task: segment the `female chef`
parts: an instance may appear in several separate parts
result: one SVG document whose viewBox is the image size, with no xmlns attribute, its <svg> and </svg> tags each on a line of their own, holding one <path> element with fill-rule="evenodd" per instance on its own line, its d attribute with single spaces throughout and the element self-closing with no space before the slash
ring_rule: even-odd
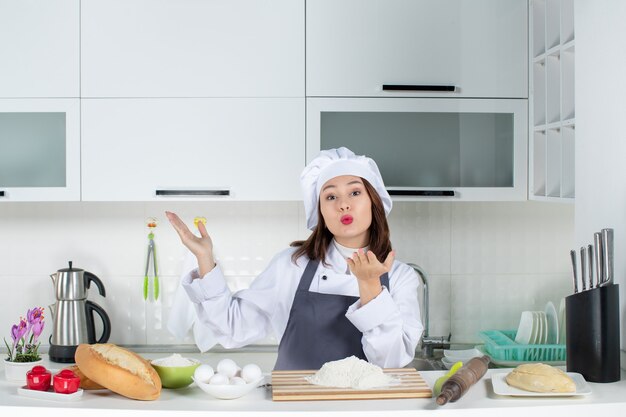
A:
<svg viewBox="0 0 626 417">
<path fill-rule="evenodd" d="M 353 355 L 385 368 L 405 366 L 411 361 L 422 332 L 417 294 L 419 280 L 413 269 L 405 264 L 394 260 L 386 217 L 392 205 L 376 163 L 368 157 L 356 155 L 345 147 L 323 151 L 305 168 L 301 176 L 307 226 L 313 233 L 304 241 L 297 241 L 274 257 L 266 269 L 254 280 L 249 289 L 230 293 L 220 267 L 214 262 L 212 242 L 203 224 L 198 222 L 199 236 L 193 234 L 175 213 L 166 212 L 167 217 L 178 233 L 183 243 L 197 258 L 198 267 L 182 277 L 182 284 L 202 323 L 210 328 L 219 343 L 228 348 L 243 346 L 274 334 L 280 341 L 275 369 L 319 369 L 324 363 Z"/>
</svg>

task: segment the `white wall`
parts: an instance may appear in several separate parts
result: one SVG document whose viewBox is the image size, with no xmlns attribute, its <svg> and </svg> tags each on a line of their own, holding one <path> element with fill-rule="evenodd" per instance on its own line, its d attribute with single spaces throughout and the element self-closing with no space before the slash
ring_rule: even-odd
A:
<svg viewBox="0 0 626 417">
<path fill-rule="evenodd" d="M 194 216 L 206 216 L 220 263 L 234 288 L 244 288 L 277 251 L 281 250 L 293 240 L 307 237 L 301 203 L 292 202 L 254 203 L 191 203 L 0 203 L 0 333 L 8 339 L 10 327 L 28 308 L 37 305 L 47 306 L 54 301 L 50 274 L 66 266 L 68 261 L 99 276 L 105 284 L 108 296 L 104 299 L 91 290 L 90 298 L 108 311 L 113 324 L 111 341 L 120 344 L 166 344 L 193 343 L 190 337 L 182 341 L 174 340 L 164 327 L 182 266 L 184 253 L 178 237 L 165 219 L 164 209 L 176 211 L 190 224 Z M 456 342 L 478 342 L 477 331 L 484 329 L 512 329 L 517 327 L 520 311 L 527 309 L 542 309 L 547 301 L 559 302 L 560 298 L 572 293 L 568 255 L 574 239 L 574 205 L 523 202 L 518 203 L 396 203 L 390 217 L 393 244 L 400 260 L 420 264 L 430 276 L 431 292 L 431 335 L 446 335 L 450 332 Z M 148 216 L 155 216 L 161 221 L 155 232 L 161 275 L 162 296 L 159 302 L 143 302 L 142 287 L 148 232 L 144 222 Z M 50 329 L 49 325 L 42 340 L 47 341 Z"/>
<path fill-rule="evenodd" d="M 575 235 L 577 246 L 592 242 L 594 231 L 611 226 L 615 231 L 615 281 L 620 285 L 621 323 L 622 351 L 626 346 L 626 283 L 625 279 L 626 267 L 626 147 L 625 119 L 626 115 L 626 50 L 623 43 L 626 38 L 626 2 L 619 0 L 594 1 L 590 0 L 575 0 L 576 60 L 576 194 Z M 626 366 L 626 357 L 622 353 L 622 368 Z"/>
</svg>

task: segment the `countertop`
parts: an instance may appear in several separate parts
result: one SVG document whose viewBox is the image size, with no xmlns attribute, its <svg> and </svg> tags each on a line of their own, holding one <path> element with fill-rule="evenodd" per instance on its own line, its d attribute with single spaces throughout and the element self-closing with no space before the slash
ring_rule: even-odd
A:
<svg viewBox="0 0 626 417">
<path fill-rule="evenodd" d="M 298 415 L 307 417 L 339 415 L 356 416 L 390 414 L 394 416 L 419 416 L 435 410 L 439 415 L 488 416 L 521 416 L 528 417 L 529 413 L 540 415 L 552 414 L 573 416 L 578 415 L 624 416 L 626 412 L 626 372 L 622 372 L 622 378 L 619 382 L 604 384 L 591 383 L 591 395 L 578 397 L 526 398 L 499 396 L 492 391 L 491 375 L 497 372 L 507 372 L 507 369 L 490 369 L 483 379 L 470 389 L 468 393 L 457 402 L 440 407 L 435 404 L 434 399 L 411 399 L 338 401 L 272 402 L 270 388 L 260 387 L 246 396 L 235 400 L 220 400 L 209 396 L 193 385 L 179 390 L 164 389 L 159 400 L 148 402 L 130 400 L 109 391 L 85 391 L 81 399 L 75 402 L 58 402 L 27 398 L 17 395 L 18 384 L 6 382 L 3 369 L 0 375 L 0 414 L 4 416 L 26 414 L 69 417 L 74 416 L 104 417 L 129 415 L 138 416 L 195 416 L 206 415 L 209 411 L 211 417 Z M 223 358 L 231 358 L 241 366 L 250 363 L 256 363 L 268 374 L 272 369 L 277 354 L 266 352 L 190 353 L 184 355 L 214 366 Z M 421 371 L 422 376 L 431 387 L 439 376 L 443 375 L 445 371 Z M 169 353 L 143 353 L 144 358 L 151 359 L 169 356 Z M 44 356 L 45 366 L 52 369 L 62 369 L 64 365 L 48 362 Z"/>
</svg>

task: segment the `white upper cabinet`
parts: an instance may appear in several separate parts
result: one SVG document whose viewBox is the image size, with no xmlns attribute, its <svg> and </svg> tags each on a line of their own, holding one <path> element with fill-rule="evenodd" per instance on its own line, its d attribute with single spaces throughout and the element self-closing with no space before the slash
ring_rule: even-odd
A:
<svg viewBox="0 0 626 417">
<path fill-rule="evenodd" d="M 31 98 L 54 97 L 58 98 L 79 97 L 79 0 L 0 0 L 0 98 Z"/>
<path fill-rule="evenodd" d="M 304 166 L 305 98 L 223 98 L 216 99 L 82 99 L 82 195 L 84 201 L 144 201 L 192 199 L 211 200 L 300 200 L 299 176 Z"/>
<path fill-rule="evenodd" d="M 0 201 L 80 201 L 80 110 L 79 99 L 0 99 Z"/>
<path fill-rule="evenodd" d="M 527 0 L 308 0 L 306 4 L 306 96 L 385 96 L 389 97 L 404 96 L 422 97 L 427 96 L 486 98 L 528 98 Z M 399 90 L 383 90 L 383 85 L 404 86 Z M 451 87 L 455 91 L 444 91 Z"/>
<path fill-rule="evenodd" d="M 81 0 L 81 77 L 82 97 L 304 97 L 304 0 Z"/>
</svg>

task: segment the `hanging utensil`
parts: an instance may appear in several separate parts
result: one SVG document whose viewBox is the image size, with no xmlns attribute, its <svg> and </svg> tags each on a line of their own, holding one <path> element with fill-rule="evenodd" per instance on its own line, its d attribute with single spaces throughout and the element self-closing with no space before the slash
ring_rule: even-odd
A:
<svg viewBox="0 0 626 417">
<path fill-rule="evenodd" d="M 153 272 L 153 298 L 155 301 L 159 298 L 160 287 L 158 275 L 157 259 L 156 254 L 156 249 L 154 241 L 154 236 L 153 229 L 157 227 L 157 220 L 154 218 L 148 218 L 147 225 L 149 229 L 148 239 L 149 239 L 145 272 L 143 284 L 143 294 L 144 300 L 148 300 L 150 282 L 149 273 L 150 262 L 152 258 Z"/>
</svg>

